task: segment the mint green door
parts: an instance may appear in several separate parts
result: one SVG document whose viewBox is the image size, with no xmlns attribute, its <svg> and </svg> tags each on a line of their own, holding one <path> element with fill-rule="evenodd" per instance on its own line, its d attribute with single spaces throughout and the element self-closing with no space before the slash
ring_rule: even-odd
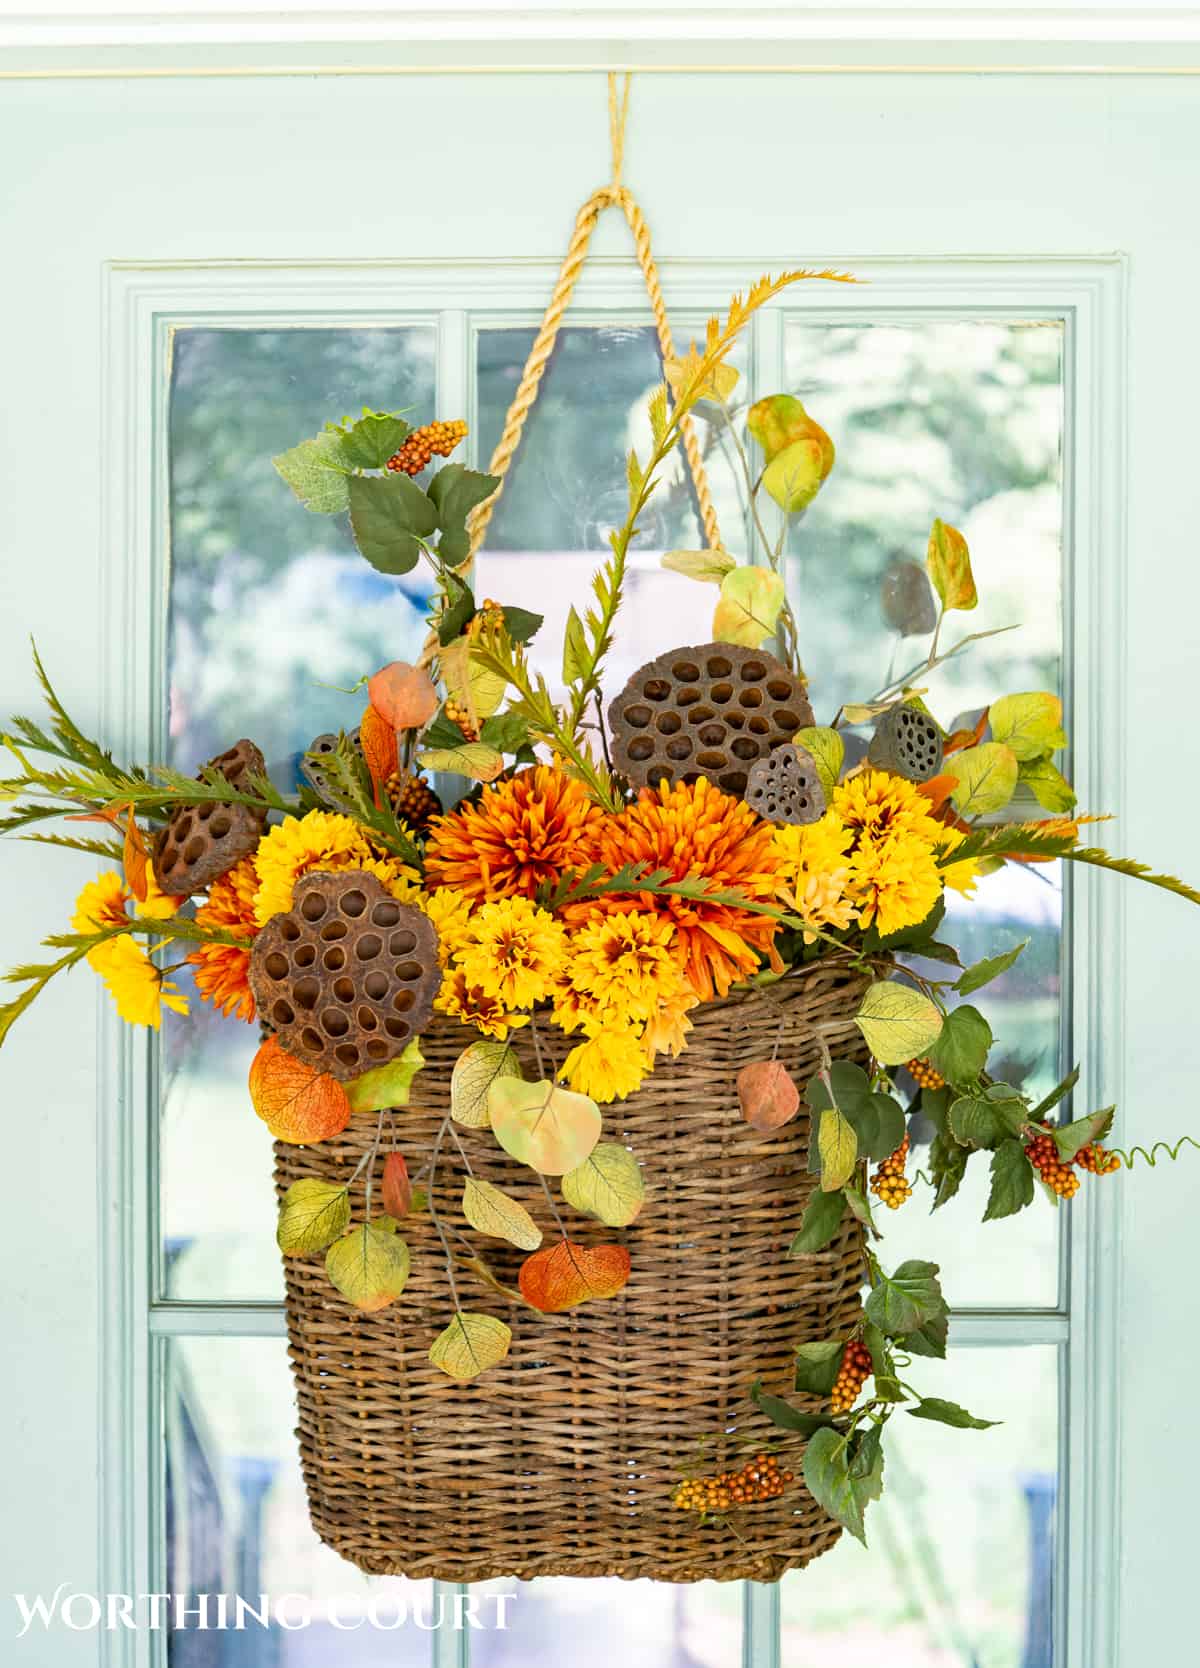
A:
<svg viewBox="0 0 1200 1668">
<path fill-rule="evenodd" d="M 1188 1167 L 1134 1171 L 1087 1203 L 971 1233 L 979 1201 L 964 1198 L 927 1226 L 898 1213 L 888 1250 L 935 1243 L 955 1309 L 953 1377 L 963 1402 L 1006 1423 L 956 1448 L 909 1434 L 866 1552 L 850 1543 L 774 1590 L 547 1583 L 514 1592 L 502 1629 L 494 1591 L 478 1595 L 484 1627 L 454 1627 L 456 1595 L 363 1580 L 314 1541 L 297 1480 L 265 1136 L 244 1105 L 245 1035 L 181 1026 L 152 1053 L 119 1036 L 79 975 L 24 1020 L 3 1052 L 9 1167 L 0 1414 L 7 1488 L 0 1546 L 5 1591 L 59 1600 L 54 1624 L 29 1623 L 13 1661 L 122 1668 L 470 1662 L 481 1668 L 626 1659 L 639 1668 L 850 1668 L 883 1660 L 892 1668 L 1127 1668 L 1184 1658 L 1189 1603 L 1186 1506 L 1197 1484 L 1183 1403 L 1200 1356 L 1186 1321 L 1194 1245 Z M 0 92 L 7 155 L 3 348 L 8 418 L 0 710 L 30 709 L 29 630 L 68 703 L 122 749 L 195 765 L 233 725 L 285 759 L 354 704 L 328 690 L 419 640 L 421 597 L 359 591 L 269 473 L 268 455 L 353 402 L 465 417 L 485 463 L 578 204 L 607 174 L 603 78 L 549 75 L 8 82 Z M 650 219 L 678 338 L 763 270 L 797 263 L 851 267 L 870 284 L 780 300 L 749 337 L 741 368 L 748 391 L 799 390 L 839 441 L 839 477 L 795 544 L 792 578 L 820 706 L 837 707 L 863 659 L 888 648 L 879 583 L 937 513 L 967 525 L 984 594 L 979 626 L 1027 623 L 953 690 L 967 710 L 980 669 L 1018 687 L 1061 687 L 1073 711 L 1074 776 L 1087 806 L 1119 813 L 1120 847 L 1193 877 L 1192 667 L 1197 491 L 1186 403 L 1200 357 L 1189 301 L 1200 235 L 1185 212 L 1200 123 L 1195 84 L 1169 79 L 720 76 L 639 78 L 625 167 Z M 1034 1080 L 1078 1057 L 1091 1104 L 1120 1100 L 1122 1145 L 1186 1132 L 1193 1072 L 1186 1042 L 1200 940 L 1180 905 L 1095 884 L 1038 876 L 989 905 L 996 930 L 1037 944 L 1002 1018 Z M 562 620 L 612 522 L 624 445 L 658 374 L 644 297 L 620 227 L 604 225 L 483 558 L 482 585 Z M 91 1626 L 89 1594 L 292 1593 L 307 1624 L 230 1632 Z M 30 958 L 88 873 L 13 844 L 4 849 L 6 963 Z M 695 541 L 686 496 L 669 494 L 636 565 L 630 663 L 695 631 L 657 589 L 657 551 Z M 737 483 L 716 451 L 711 470 L 723 526 L 738 526 Z M 13 1638 L 26 1610 L 0 1595 Z"/>
</svg>

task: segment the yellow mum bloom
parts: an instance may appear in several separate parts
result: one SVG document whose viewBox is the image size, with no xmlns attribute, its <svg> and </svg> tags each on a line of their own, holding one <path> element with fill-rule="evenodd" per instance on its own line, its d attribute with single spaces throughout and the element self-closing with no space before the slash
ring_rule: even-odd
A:
<svg viewBox="0 0 1200 1668">
<path fill-rule="evenodd" d="M 447 965 L 451 956 L 462 946 L 469 926 L 471 902 L 464 894 L 451 887 L 445 887 L 431 893 L 421 892 L 411 900 L 428 916 L 438 933 L 439 945 L 439 959 L 443 968 Z"/>
<path fill-rule="evenodd" d="M 572 939 L 569 978 L 576 991 L 627 1021 L 648 1021 L 662 1003 L 676 997 L 686 982 L 674 947 L 675 933 L 671 919 L 641 910 L 601 917 L 588 924 Z"/>
<path fill-rule="evenodd" d="M 470 985 L 477 986 L 510 1010 L 530 1007 L 546 998 L 564 966 L 566 955 L 566 933 L 561 923 L 526 897 L 516 895 L 484 905 L 474 914 L 456 959 Z"/>
<path fill-rule="evenodd" d="M 598 1032 L 570 1051 L 559 1074 L 571 1089 L 601 1103 L 625 1097 L 637 1089 L 650 1069 L 650 1062 L 636 1030 L 609 1028 Z"/>
<path fill-rule="evenodd" d="M 674 1059 L 685 1049 L 687 1033 L 692 1029 L 692 1023 L 687 1016 L 690 1009 L 698 1005 L 699 999 L 687 986 L 678 995 L 662 1003 L 646 1025 L 641 1044 L 651 1065 L 658 1053 L 667 1053 Z"/>
<path fill-rule="evenodd" d="M 859 918 L 864 926 L 874 925 L 882 936 L 919 923 L 928 915 L 942 894 L 942 872 L 938 869 L 934 849 L 922 839 L 909 834 L 898 833 L 882 841 L 862 843 L 851 860 L 851 888 L 858 901 Z"/>
<path fill-rule="evenodd" d="M 118 871 L 104 871 L 93 881 L 87 883 L 79 893 L 71 923 L 73 931 L 82 935 L 91 934 L 114 926 L 123 925 L 128 919 L 126 904 L 131 895 L 125 886 L 123 878 Z M 116 940 L 109 940 L 90 949 L 86 958 L 89 965 L 96 971 Z"/>
<path fill-rule="evenodd" d="M 582 1029 L 590 1037 L 613 1021 L 613 1016 L 607 1005 L 579 990 L 568 975 L 555 980 L 551 992 L 553 1021 L 562 1030 L 569 1033 Z"/>
<path fill-rule="evenodd" d="M 415 871 L 397 860 L 378 858 L 359 825 L 347 816 L 315 809 L 299 819 L 290 817 L 270 828 L 259 843 L 255 858 L 260 884 L 255 900 L 255 914 L 259 926 L 290 908 L 295 882 L 311 870 L 336 870 L 351 867 L 362 868 L 377 876 L 400 901 L 408 901 L 412 887 L 400 883 L 414 883 L 419 879 Z"/>
<path fill-rule="evenodd" d="M 141 947 L 128 936 L 120 936 L 98 947 L 103 959 L 93 963 L 110 992 L 121 1018 L 131 1024 L 159 1028 L 164 1007 L 180 1013 L 188 1012 L 187 1000 L 175 985 L 166 980 Z"/>
<path fill-rule="evenodd" d="M 850 892 L 851 879 L 850 850 L 855 836 L 834 811 L 827 811 L 817 822 L 804 826 L 780 825 L 774 831 L 775 848 L 779 860 L 780 892 L 785 902 L 814 929 L 845 929 L 857 919 L 856 901 Z M 813 943 L 818 933 L 814 930 L 803 933 L 805 943 Z"/>
<path fill-rule="evenodd" d="M 933 847 L 942 842 L 946 827 L 930 814 L 930 802 L 915 786 L 904 778 L 884 771 L 866 769 L 834 787 L 831 807 L 857 845 L 865 840 L 878 841 L 895 834 L 915 836 Z"/>
<path fill-rule="evenodd" d="M 479 1030 L 483 1035 L 503 1040 L 510 1031 L 529 1023 L 527 1014 L 509 1014 L 500 1001 L 477 986 L 471 985 L 460 967 L 446 972 L 434 1005 L 437 1010 Z"/>
<path fill-rule="evenodd" d="M 973 894 L 976 882 L 980 876 L 980 858 L 969 858 L 961 862 L 948 864 L 941 868 L 943 884 L 969 898 Z M 966 837 L 962 831 L 944 826 L 939 843 L 939 855 L 943 856 L 954 851 Z"/>
</svg>

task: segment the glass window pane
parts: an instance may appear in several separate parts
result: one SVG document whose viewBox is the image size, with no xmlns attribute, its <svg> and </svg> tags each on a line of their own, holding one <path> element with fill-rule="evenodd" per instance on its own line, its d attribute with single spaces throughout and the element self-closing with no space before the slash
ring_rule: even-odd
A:
<svg viewBox="0 0 1200 1668">
<path fill-rule="evenodd" d="M 848 1536 L 807 1569 L 782 1578 L 782 1661 L 789 1668 L 879 1668 L 1051 1668 L 1055 1555 L 1057 1352 L 1052 1346 L 953 1349 L 947 1363 L 917 1362 L 904 1375 L 929 1393 L 955 1399 L 978 1416 L 1004 1420 L 992 1430 L 953 1432 L 938 1424 L 895 1415 L 889 1427 L 883 1497 L 866 1511 L 867 1549 Z"/>
<path fill-rule="evenodd" d="M 496 1582 L 471 1589 L 476 1593 L 511 1592 L 514 1600 L 507 1608 L 507 1631 L 480 1631 L 471 1633 L 471 1668 L 596 1668 L 609 1668 L 618 1661 L 625 1668 L 741 1668 L 742 1585 L 737 1582 L 704 1582 L 688 1585 L 665 1584 L 642 1580 L 550 1578 L 526 1582 Z"/>
<path fill-rule="evenodd" d="M 354 551 L 345 517 L 314 516 L 299 503 L 272 467 L 271 457 L 366 403 L 377 409 L 412 408 L 412 422 L 434 416 L 435 336 L 431 326 L 399 328 L 179 329 L 173 339 L 170 421 L 171 550 L 169 612 L 170 762 L 191 771 L 243 735 L 260 745 L 277 785 L 290 789 L 298 756 L 317 733 L 356 723 L 364 698 L 339 692 L 385 661 L 414 653 L 423 637 L 427 587 L 420 570 L 398 580 L 375 573 Z M 256 1029 L 222 1017 L 195 999 L 189 1015 L 164 1028 L 160 1151 L 166 1292 L 182 1299 L 272 1299 L 283 1295 L 272 1221 L 269 1134 L 247 1105 L 246 1076 L 258 1039 Z"/>
<path fill-rule="evenodd" d="M 837 444 L 837 467 L 790 537 L 789 582 L 817 722 L 829 723 L 845 701 L 866 701 L 890 678 L 922 663 L 930 647 L 929 633 L 906 633 L 900 614 L 884 612 L 889 583 L 901 561 L 923 563 L 931 522 L 938 516 L 961 529 L 969 542 L 979 595 L 978 608 L 948 616 L 939 644 L 945 650 L 969 633 L 1016 625 L 916 679 L 943 724 L 977 712 L 998 694 L 1038 689 L 1062 692 L 1062 563 L 1063 331 L 1060 323 L 933 319 L 897 324 L 821 324 L 791 316 L 786 324 L 786 389 L 799 395 Z M 993 1057 L 993 1073 L 1041 1095 L 1060 1076 L 1062 915 L 1058 865 L 1035 865 L 1023 871 L 1013 866 L 983 881 L 970 902 L 951 894 L 941 939 L 954 945 L 965 964 L 1029 938 L 1029 947 L 1009 974 L 973 998 L 1002 1044 Z M 978 1235 L 988 1184 L 986 1166 L 975 1166 L 957 1198 L 931 1218 L 922 1207 L 926 1190 L 895 1214 L 882 1210 L 890 1258 L 920 1254 L 941 1261 L 947 1294 L 956 1306 L 1054 1306 L 1058 1292 L 1057 1213 L 1034 1209 Z M 919 1165 L 931 1132 L 917 1127 L 915 1163 Z M 945 968 L 929 963 L 930 976 L 945 977 Z M 1026 815 L 1042 814 L 1031 799 Z"/>
<path fill-rule="evenodd" d="M 439 1619 L 431 1583 L 366 1576 L 317 1540 L 309 1522 L 294 1433 L 297 1414 L 284 1339 L 174 1338 L 167 1348 L 165 1385 L 167 1592 L 183 1595 L 190 1612 L 168 1637 L 169 1668 L 340 1668 L 351 1659 L 358 1668 L 422 1668 L 431 1662 L 431 1626 Z M 242 1629 L 236 1628 L 236 1596 L 260 1610 L 263 1593 L 282 1608 L 283 1624 L 273 1608 L 266 1628 L 247 1615 Z M 208 1594 L 208 1631 L 199 1628 L 199 1594 Z M 225 1595 L 228 1626 L 216 1628 L 218 1595 Z"/>
<path fill-rule="evenodd" d="M 630 320 L 561 330 L 488 531 L 479 566 L 479 592 L 544 613 L 545 622 L 530 656 L 555 691 L 561 689 L 561 647 L 568 610 L 573 604 L 582 616 L 592 601 L 589 578 L 609 547 L 609 533 L 624 524 L 628 503 L 626 460 L 631 446 L 645 462 L 651 443 L 646 401 L 663 376 L 657 340 L 653 327 Z M 659 557 L 667 548 L 698 548 L 704 543 L 686 463 L 678 450 L 660 476 L 661 484 L 644 516 L 630 554 L 622 621 L 607 666 L 606 688 L 615 693 L 637 666 L 675 645 L 709 642 L 716 591 L 662 570 Z M 485 327 L 477 333 L 478 457 L 486 463 L 498 438 L 536 331 L 525 327 Z M 735 551 L 743 548 L 741 511 L 734 474 L 718 446 L 715 427 L 698 418 L 696 425 L 723 537 Z M 703 320 L 675 320 L 679 341 L 703 332 Z"/>
</svg>

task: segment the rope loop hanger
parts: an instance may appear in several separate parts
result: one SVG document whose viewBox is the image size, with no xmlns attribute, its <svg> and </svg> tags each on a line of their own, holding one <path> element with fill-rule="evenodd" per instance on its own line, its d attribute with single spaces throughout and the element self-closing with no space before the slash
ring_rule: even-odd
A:
<svg viewBox="0 0 1200 1668">
<path fill-rule="evenodd" d="M 471 522 L 471 545 L 464 571 L 469 568 L 480 548 L 551 354 L 564 316 L 587 257 L 591 236 L 603 211 L 619 206 L 629 227 L 652 310 L 663 365 L 675 356 L 658 270 L 651 249 L 649 229 L 636 198 L 621 181 L 632 75 L 625 73 L 619 97 L 617 74 L 608 74 L 608 103 L 612 165 L 611 181 L 594 192 L 581 207 L 550 300 L 505 419 L 503 430 L 490 461 L 489 472 L 501 478 L 495 493 L 474 512 Z M 720 534 L 711 492 L 692 418 L 686 414 L 680 424 L 681 439 L 694 486 L 706 546 L 720 547 Z"/>
</svg>

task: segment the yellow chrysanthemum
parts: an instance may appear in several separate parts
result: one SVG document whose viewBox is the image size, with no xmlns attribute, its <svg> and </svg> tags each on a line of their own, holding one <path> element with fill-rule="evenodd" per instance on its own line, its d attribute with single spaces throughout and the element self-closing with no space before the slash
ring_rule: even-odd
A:
<svg viewBox="0 0 1200 1668">
<path fill-rule="evenodd" d="M 159 1028 L 164 1007 L 180 1013 L 188 1012 L 187 1000 L 175 985 L 166 980 L 141 947 L 128 936 L 120 936 L 99 947 L 103 958 L 99 963 L 93 963 L 111 994 L 121 1018 L 131 1024 Z"/>
<path fill-rule="evenodd" d="M 511 1030 L 529 1023 L 529 1015 L 508 1013 L 500 1001 L 477 986 L 472 986 L 461 968 L 451 968 L 444 977 L 434 1004 L 437 1010 L 479 1030 L 483 1035 L 503 1040 Z"/>
<path fill-rule="evenodd" d="M 856 900 L 850 895 L 851 871 L 849 852 L 855 836 L 834 811 L 828 811 L 815 823 L 803 826 L 781 825 L 774 829 L 774 843 L 779 862 L 780 896 L 813 930 L 803 933 L 805 943 L 814 943 L 819 929 L 843 930 L 857 920 Z"/>
<path fill-rule="evenodd" d="M 421 891 L 412 900 L 430 919 L 438 933 L 440 962 L 444 968 L 454 953 L 462 946 L 469 926 L 471 907 L 470 900 L 453 888 L 446 887 L 430 893 Z"/>
<path fill-rule="evenodd" d="M 945 833 L 945 826 L 930 814 L 930 802 L 916 786 L 902 777 L 883 771 L 867 768 L 834 787 L 831 807 L 856 844 L 865 840 L 880 841 L 896 833 L 913 836 L 932 846 L 939 844 Z"/>
<path fill-rule="evenodd" d="M 571 983 L 580 994 L 628 1021 L 648 1021 L 662 1003 L 676 997 L 686 982 L 674 948 L 674 927 L 668 918 L 637 910 L 602 917 L 587 924 L 572 938 L 568 975 Z"/>
<path fill-rule="evenodd" d="M 71 923 L 74 932 L 86 935 L 125 923 L 128 918 L 126 904 L 130 896 L 120 872 L 104 871 L 94 880 L 87 883 L 79 893 Z M 115 940 L 110 940 L 89 950 L 86 958 L 89 965 L 98 970 L 98 958 L 102 959 Z"/>
<path fill-rule="evenodd" d="M 523 896 L 514 896 L 485 905 L 474 913 L 455 959 L 470 985 L 477 986 L 510 1010 L 527 1008 L 547 998 L 563 968 L 566 956 L 566 934 L 560 922 Z"/>
<path fill-rule="evenodd" d="M 944 885 L 968 897 L 972 896 L 981 872 L 979 858 L 969 858 L 961 862 L 946 864 L 940 869 Z M 963 831 L 948 827 L 943 827 L 938 846 L 939 855 L 944 856 L 954 851 L 966 837 Z"/>
<path fill-rule="evenodd" d="M 874 925 L 883 936 L 923 921 L 942 894 L 942 872 L 938 869 L 934 848 L 912 834 L 897 833 L 881 841 L 863 841 L 851 859 L 851 889 L 858 902 L 859 919 L 865 927 Z"/>
<path fill-rule="evenodd" d="M 666 1053 L 674 1059 L 687 1047 L 686 1038 L 693 1025 L 687 1013 L 698 1004 L 699 1000 L 689 987 L 684 987 L 676 996 L 662 1003 L 657 1011 L 648 1021 L 643 1034 L 642 1045 L 647 1058 L 652 1065 L 658 1053 Z"/>
<path fill-rule="evenodd" d="M 400 883 L 415 883 L 419 878 L 414 870 L 394 859 L 378 859 L 359 825 L 347 816 L 316 809 L 299 819 L 290 817 L 267 831 L 254 854 L 260 882 L 255 901 L 255 915 L 259 926 L 290 908 L 295 882 L 311 870 L 335 870 L 358 866 L 376 875 L 392 893 L 406 902 L 410 892 Z"/>
<path fill-rule="evenodd" d="M 651 1068 L 638 1031 L 631 1028 L 606 1028 L 589 1037 L 570 1051 L 559 1074 L 571 1089 L 601 1103 L 625 1097 L 637 1089 Z"/>
<path fill-rule="evenodd" d="M 567 972 L 554 981 L 550 993 L 552 1004 L 552 1020 L 562 1031 L 570 1033 L 580 1030 L 591 1037 L 611 1021 L 612 1015 L 607 1005 L 578 989 Z"/>
</svg>

